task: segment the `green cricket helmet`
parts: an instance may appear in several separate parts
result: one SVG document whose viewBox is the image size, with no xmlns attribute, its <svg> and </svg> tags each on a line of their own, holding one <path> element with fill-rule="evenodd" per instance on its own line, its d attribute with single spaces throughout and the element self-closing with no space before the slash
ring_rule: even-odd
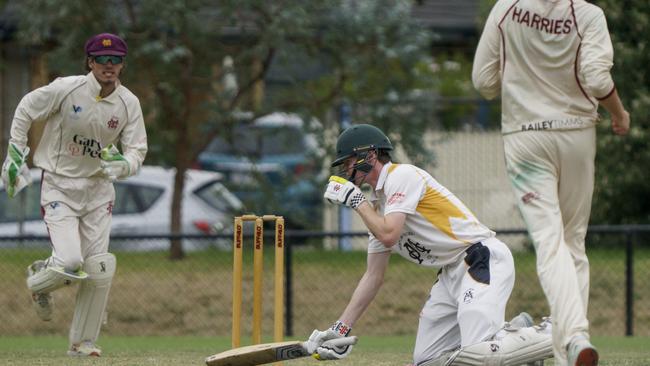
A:
<svg viewBox="0 0 650 366">
<path fill-rule="evenodd" d="M 334 161 L 331 165 L 333 167 L 343 164 L 344 161 L 350 157 L 359 155 L 361 152 L 365 156 L 369 150 L 393 150 L 393 147 L 388 137 L 377 127 L 367 124 L 359 124 L 348 128 L 342 132 L 337 141 L 336 150 L 337 155 Z"/>
</svg>

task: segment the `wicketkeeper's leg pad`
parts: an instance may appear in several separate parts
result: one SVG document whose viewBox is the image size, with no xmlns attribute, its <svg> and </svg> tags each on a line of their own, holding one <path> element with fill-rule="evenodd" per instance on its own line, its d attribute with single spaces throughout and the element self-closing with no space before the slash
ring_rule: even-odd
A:
<svg viewBox="0 0 650 366">
<path fill-rule="evenodd" d="M 102 253 L 87 258 L 84 263 L 84 271 L 88 274 L 88 278 L 80 284 L 76 299 L 76 305 L 70 332 L 69 340 L 71 344 L 78 344 L 84 341 L 89 341 L 94 343 L 98 337 L 108 299 L 109 291 L 116 268 L 116 259 L 114 255 L 110 253 Z"/>
<path fill-rule="evenodd" d="M 465 347 L 457 351 L 449 359 L 446 365 L 452 366 L 510 366 L 526 364 L 553 357 L 552 342 L 552 338 L 550 333 L 542 332 L 534 327 L 527 327 L 509 331 L 501 340 L 486 341 Z"/>
<path fill-rule="evenodd" d="M 30 275 L 27 277 L 27 287 L 34 293 L 48 293 L 62 287 L 67 286 L 79 281 L 86 279 L 88 275 L 82 271 L 73 272 L 65 270 L 64 268 L 55 266 L 47 266 L 37 271 L 30 270 L 35 264 L 28 269 Z"/>
</svg>

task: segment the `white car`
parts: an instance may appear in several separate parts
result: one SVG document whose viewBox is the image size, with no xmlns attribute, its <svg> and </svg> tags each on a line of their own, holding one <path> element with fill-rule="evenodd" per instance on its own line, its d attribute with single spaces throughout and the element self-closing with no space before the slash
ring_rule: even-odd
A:
<svg viewBox="0 0 650 366">
<path fill-rule="evenodd" d="M 154 166 L 144 166 L 137 175 L 115 182 L 116 198 L 114 203 L 111 235 L 166 235 L 170 233 L 170 216 L 175 170 Z M 182 234 L 215 234 L 232 232 L 232 218 L 242 210 L 242 202 L 222 184 L 223 176 L 219 173 L 191 169 L 186 172 L 182 211 Z M 0 236 L 47 236 L 47 230 L 42 218 L 40 208 L 40 189 L 41 169 L 30 169 L 34 183 L 10 200 L 0 183 Z M 111 240 L 111 249 L 140 250 L 163 250 L 169 248 L 169 240 L 163 238 L 140 240 Z M 205 240 L 184 239 L 184 249 L 193 250 L 213 244 Z M 9 241 L 0 241 L 0 247 L 16 246 Z"/>
</svg>

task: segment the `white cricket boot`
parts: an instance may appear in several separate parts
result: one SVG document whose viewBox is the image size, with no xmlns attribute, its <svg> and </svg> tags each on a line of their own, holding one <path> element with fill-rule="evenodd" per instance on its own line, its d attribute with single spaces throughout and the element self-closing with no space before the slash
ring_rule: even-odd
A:
<svg viewBox="0 0 650 366">
<path fill-rule="evenodd" d="M 521 312 L 520 314 L 511 319 L 508 323 L 512 328 L 524 328 L 529 327 L 533 325 L 533 318 L 529 314 L 525 312 Z"/>
<path fill-rule="evenodd" d="M 32 302 L 33 306 L 38 316 L 44 321 L 49 321 L 52 319 L 53 309 L 53 297 L 51 293 L 31 293 Z M 28 277 L 32 276 L 36 273 L 46 268 L 46 262 L 42 260 L 37 260 L 30 265 L 27 269 L 27 273 Z"/>
<path fill-rule="evenodd" d="M 585 335 L 579 335 L 573 337 L 568 346 L 568 365 L 573 366 L 598 366 L 598 353 L 594 346 L 589 341 Z"/>
<path fill-rule="evenodd" d="M 535 327 L 540 333 L 551 334 L 552 334 L 552 319 L 549 315 L 549 317 L 543 317 L 541 323 L 535 326 Z"/>
<path fill-rule="evenodd" d="M 97 345 L 90 341 L 85 341 L 80 344 L 76 345 L 73 344 L 67 352 L 67 356 L 78 357 L 100 357 L 102 351 Z"/>
</svg>

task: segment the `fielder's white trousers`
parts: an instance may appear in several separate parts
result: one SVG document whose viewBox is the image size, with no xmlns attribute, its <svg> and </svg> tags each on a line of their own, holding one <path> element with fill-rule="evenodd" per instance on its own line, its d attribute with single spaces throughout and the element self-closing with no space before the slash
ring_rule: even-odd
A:
<svg viewBox="0 0 650 366">
<path fill-rule="evenodd" d="M 43 172 L 41 192 L 41 207 L 52 245 L 52 254 L 48 261 L 50 265 L 60 266 L 72 270 L 80 268 L 85 258 L 97 254 L 105 253 L 108 251 L 113 202 L 115 197 L 115 192 L 111 182 L 103 178 L 73 178 L 65 177 L 48 172 Z"/>
<path fill-rule="evenodd" d="M 541 285 L 549 303 L 553 324 L 553 345 L 556 365 L 566 365 L 566 347 L 572 336 L 582 333 L 587 336 L 588 328 L 587 314 L 589 290 L 589 265 L 585 249 L 585 240 L 590 214 L 594 181 L 594 162 L 596 150 L 596 136 L 595 127 L 581 130 L 549 131 L 533 131 L 517 133 L 504 136 L 504 145 L 507 170 L 521 211 L 537 253 L 537 270 Z"/>
<path fill-rule="evenodd" d="M 502 326 L 505 320 L 505 309 L 513 287 L 515 278 L 512 254 L 507 246 L 495 237 L 481 242 L 487 248 L 471 269 L 464 257 L 456 263 L 443 267 L 431 290 L 430 295 L 421 312 L 414 353 L 414 364 L 417 365 L 425 361 L 438 357 L 441 353 L 483 341 L 494 335 Z M 478 269 L 484 271 L 478 277 L 472 269 Z M 488 272 L 489 284 L 486 282 L 486 268 Z"/>
</svg>

